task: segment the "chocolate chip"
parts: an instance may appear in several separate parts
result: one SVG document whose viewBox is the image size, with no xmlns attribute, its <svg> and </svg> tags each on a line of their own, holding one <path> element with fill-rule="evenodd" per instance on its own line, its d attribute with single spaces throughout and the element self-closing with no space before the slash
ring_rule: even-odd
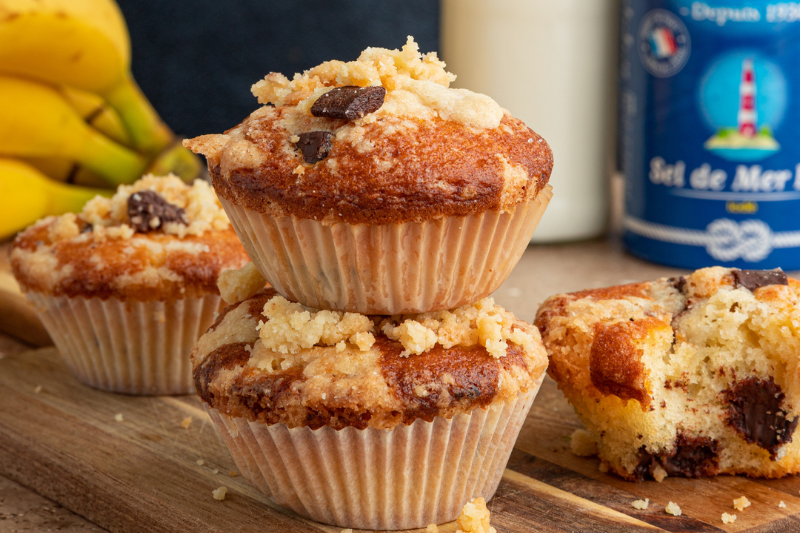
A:
<svg viewBox="0 0 800 533">
<path fill-rule="evenodd" d="M 743 437 L 748 443 L 755 443 L 770 453 L 770 457 L 774 462 L 777 458 L 777 451 L 783 444 L 792 442 L 792 436 L 798 424 L 800 417 L 795 417 L 793 421 L 788 421 L 786 417 L 788 413 L 781 407 L 785 395 L 771 376 L 768 381 L 753 377 L 738 382 L 731 388 L 723 392 L 729 404 L 727 423 Z"/>
<path fill-rule="evenodd" d="M 682 293 L 684 293 L 687 282 L 685 276 L 676 277 L 670 278 L 667 280 L 672 284 L 675 289 Z"/>
<path fill-rule="evenodd" d="M 335 88 L 321 95 L 311 108 L 311 114 L 315 116 L 341 119 L 354 120 L 376 111 L 383 105 L 386 91 L 382 86 L 367 87 L 345 86 Z"/>
<path fill-rule="evenodd" d="M 639 481 L 653 477 L 656 467 L 661 466 L 669 476 L 693 478 L 700 477 L 715 476 L 719 469 L 719 447 L 717 441 L 704 437 L 687 437 L 682 434 L 678 434 L 674 447 L 669 453 L 654 454 L 647 452 L 644 446 L 638 452 L 639 462 L 634 471 L 635 478 Z"/>
<path fill-rule="evenodd" d="M 303 133 L 299 135 L 299 141 L 294 144 L 302 153 L 304 161 L 308 163 L 315 163 L 325 158 L 328 154 L 331 148 L 331 143 L 332 133 L 325 131 L 315 131 L 313 132 Z"/>
<path fill-rule="evenodd" d="M 131 226 L 138 232 L 145 233 L 159 229 L 166 223 L 188 224 L 184 209 L 168 202 L 156 192 L 148 190 L 132 193 L 128 199 L 128 213 Z"/>
<path fill-rule="evenodd" d="M 785 273 L 779 270 L 733 270 L 732 273 L 737 284 L 737 286 L 746 288 L 752 291 L 761 287 L 771 285 L 788 285 L 788 279 Z"/>
</svg>

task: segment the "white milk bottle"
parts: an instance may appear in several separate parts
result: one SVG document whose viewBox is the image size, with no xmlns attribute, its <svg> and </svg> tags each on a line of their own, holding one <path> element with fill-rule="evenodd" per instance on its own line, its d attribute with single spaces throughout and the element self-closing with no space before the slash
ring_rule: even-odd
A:
<svg viewBox="0 0 800 533">
<path fill-rule="evenodd" d="M 555 163 L 551 181 L 555 194 L 532 240 L 543 242 L 577 240 L 601 235 L 606 229 L 609 207 L 608 197 L 611 144 L 614 137 L 614 108 L 613 83 L 616 61 L 614 56 L 617 1 L 613 0 L 442 0 L 442 56 L 451 72 L 458 76 L 454 85 L 489 95 L 547 140 L 553 150 Z"/>
</svg>

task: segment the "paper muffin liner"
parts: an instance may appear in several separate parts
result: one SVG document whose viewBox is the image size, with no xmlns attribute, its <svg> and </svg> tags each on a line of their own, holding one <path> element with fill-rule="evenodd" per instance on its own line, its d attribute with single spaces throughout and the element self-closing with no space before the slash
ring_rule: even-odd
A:
<svg viewBox="0 0 800 533">
<path fill-rule="evenodd" d="M 30 292 L 26 295 L 34 304 L 44 325 L 73 375 L 82 383 L 101 390 L 128 394 L 153 395 L 194 394 L 190 353 L 195 342 L 212 324 L 222 302 L 219 295 L 210 294 L 200 298 L 188 298 L 169 301 L 124 301 L 113 298 L 106 299 L 53 296 Z"/>
<path fill-rule="evenodd" d="M 331 224 L 289 216 L 276 217 L 245 208 L 225 199 L 220 200 L 236 232 L 258 270 L 281 295 L 313 308 L 342 310 L 367 314 L 386 314 L 413 313 L 452 308 L 473 302 L 492 293 L 499 287 L 520 259 L 552 196 L 549 185 L 532 200 L 518 205 L 513 212 L 490 211 L 464 217 L 446 217 L 425 222 L 377 225 L 337 223 Z"/>
<path fill-rule="evenodd" d="M 539 388 L 541 379 L 534 387 L 511 401 L 484 409 L 478 408 L 450 419 L 436 417 L 431 423 L 420 419 L 409 425 L 400 425 L 393 429 L 357 429 L 350 427 L 339 430 L 326 427 L 314 430 L 305 427 L 289 428 L 284 424 L 270 425 L 227 416 L 214 409 L 208 409 L 242 475 L 258 489 L 277 503 L 315 521 L 346 528 L 392 530 L 424 527 L 454 520 L 467 501 L 480 496 L 490 500 L 496 490 L 519 432 Z"/>
</svg>

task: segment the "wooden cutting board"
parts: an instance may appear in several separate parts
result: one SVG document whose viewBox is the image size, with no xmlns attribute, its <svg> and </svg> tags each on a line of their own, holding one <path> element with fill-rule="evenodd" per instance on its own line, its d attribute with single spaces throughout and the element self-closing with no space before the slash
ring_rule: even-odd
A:
<svg viewBox="0 0 800 533">
<path fill-rule="evenodd" d="M 0 330 L 24 341 L 34 346 L 47 346 L 52 344 L 50 338 L 32 307 L 25 298 L 11 272 L 8 256 L 10 249 L 10 242 L 0 244 Z"/>
<path fill-rule="evenodd" d="M 230 477 L 235 465 L 196 397 L 134 397 L 104 393 L 82 386 L 72 378 L 53 347 L 23 353 L 0 360 L 0 472 L 113 532 L 319 532 L 340 533 L 341 529 L 310 522 L 276 506 L 251 487 L 241 476 Z M 600 472 L 597 459 L 575 457 L 569 450 L 569 436 L 580 424 L 553 382 L 546 380 L 524 426 L 497 493 L 489 505 L 498 533 L 549 531 L 627 532 L 636 531 L 715 531 L 800 532 L 800 479 L 795 477 L 769 481 L 727 476 L 703 480 L 667 479 L 663 482 L 630 483 Z M 742 512 L 733 510 L 731 500 L 746 495 L 753 505 Z M 681 517 L 668 516 L 663 509 L 672 500 L 684 511 Z M 222 485 L 229 489 L 226 500 L 214 501 L 211 491 Z M 635 510 L 630 503 L 647 497 L 651 502 L 648 510 Z M 723 511 L 739 516 L 736 522 L 725 526 L 720 518 Z M 439 528 L 444 532 L 455 532 L 454 523 Z M 189 428 L 181 428 L 182 420 L 192 417 Z"/>
</svg>

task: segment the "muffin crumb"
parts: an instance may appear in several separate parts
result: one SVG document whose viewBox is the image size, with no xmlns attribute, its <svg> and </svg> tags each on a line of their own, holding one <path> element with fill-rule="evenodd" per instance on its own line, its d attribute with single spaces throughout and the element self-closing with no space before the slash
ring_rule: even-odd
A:
<svg viewBox="0 0 800 533">
<path fill-rule="evenodd" d="M 231 470 L 230 472 L 229 470 L 229 476 L 232 477 L 237 477 L 238 475 L 239 474 L 235 471 Z"/>
<path fill-rule="evenodd" d="M 205 463 L 205 461 L 201 459 L 198 459 L 196 462 L 197 465 L 199 466 L 203 466 Z"/>
<path fill-rule="evenodd" d="M 733 508 L 739 511 L 743 511 L 743 510 L 751 505 L 751 503 L 745 496 L 741 496 L 741 497 L 733 500 Z"/>
<path fill-rule="evenodd" d="M 783 502 L 785 501 L 780 501 L 778 507 L 781 508 L 785 508 L 787 507 L 785 503 Z"/>
<path fill-rule="evenodd" d="M 490 525 L 490 512 L 487 507 L 484 497 L 479 497 L 468 502 L 462 509 L 457 521 L 458 527 L 455 533 L 496 533 L 495 528 Z"/>
<path fill-rule="evenodd" d="M 653 470 L 652 474 L 654 479 L 659 483 L 663 481 L 668 475 L 667 471 L 660 465 L 656 465 Z"/>
<path fill-rule="evenodd" d="M 632 502 L 632 505 L 635 509 L 640 510 L 644 510 L 648 509 L 649 505 L 650 502 L 648 498 L 647 498 L 643 500 L 636 500 Z"/>
<path fill-rule="evenodd" d="M 218 501 L 222 501 L 225 500 L 226 496 L 228 490 L 226 486 L 221 486 L 211 492 L 214 499 Z"/>
<path fill-rule="evenodd" d="M 572 434 L 570 438 L 570 445 L 572 453 L 581 457 L 589 457 L 597 454 L 597 446 L 594 440 L 588 432 L 584 429 L 576 429 Z"/>
<path fill-rule="evenodd" d="M 721 517 L 722 522 L 725 524 L 730 524 L 736 521 L 737 517 L 737 515 L 733 514 L 723 513 Z"/>
<path fill-rule="evenodd" d="M 40 385 L 37 385 L 34 390 L 34 393 L 39 394 L 43 389 L 44 388 Z"/>
<path fill-rule="evenodd" d="M 425 533 L 439 533 L 438 527 L 436 524 L 430 523 L 426 528 Z"/>
<path fill-rule="evenodd" d="M 122 422 L 124 421 L 123 416 L 121 413 L 117 413 L 116 415 L 115 413 L 114 420 L 117 422 Z"/>
<path fill-rule="evenodd" d="M 266 285 L 266 281 L 252 262 L 250 262 L 240 269 L 225 269 L 219 275 L 217 284 L 222 298 L 227 304 L 232 305 L 247 299 L 251 297 Z"/>
<path fill-rule="evenodd" d="M 681 516 L 682 512 L 679 506 L 673 502 L 671 501 L 670 501 L 665 508 L 665 512 L 668 514 L 675 516 Z"/>
<path fill-rule="evenodd" d="M 194 419 L 190 416 L 183 419 L 180 424 L 181 428 L 185 429 L 189 428 L 193 420 Z"/>
</svg>

